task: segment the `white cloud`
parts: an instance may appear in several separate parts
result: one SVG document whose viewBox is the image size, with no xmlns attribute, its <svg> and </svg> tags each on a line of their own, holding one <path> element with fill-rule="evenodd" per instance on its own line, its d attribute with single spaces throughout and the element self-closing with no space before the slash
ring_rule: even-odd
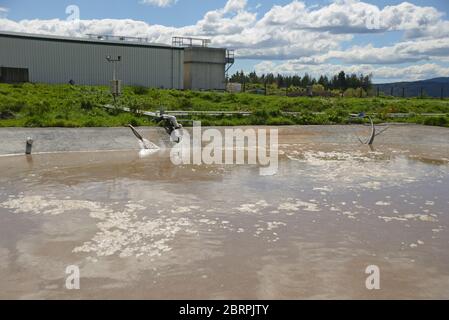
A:
<svg viewBox="0 0 449 320">
<path fill-rule="evenodd" d="M 107 19 L 97 20 L 82 20 L 76 23 L 57 19 L 49 20 L 24 20 L 16 22 L 5 18 L 0 19 L 0 30 L 83 37 L 87 34 L 104 34 L 143 37 L 153 42 L 170 44 L 172 36 L 190 36 L 211 38 L 213 46 L 235 48 L 238 59 L 285 60 L 283 64 L 272 63 L 276 66 L 289 69 L 297 65 L 296 72 L 303 73 L 302 68 L 332 68 L 333 65 L 388 65 L 424 62 L 431 66 L 439 60 L 443 61 L 449 54 L 449 21 L 444 19 L 444 15 L 433 7 L 419 6 L 406 2 L 383 8 L 358 0 L 335 0 L 324 6 L 307 6 L 304 1 L 294 0 L 285 5 L 275 5 L 260 17 L 255 8 L 249 8 L 246 0 L 228 0 L 223 7 L 208 12 L 194 24 L 182 27 L 174 27 L 159 25 L 152 25 L 143 21 Z M 404 31 L 405 38 L 401 41 L 385 47 L 376 47 L 372 44 L 353 46 L 343 50 L 343 45 L 351 41 L 355 34 L 368 33 L 385 33 L 391 31 Z M 145 2 L 165 6 L 177 0 L 141 0 Z M 374 66 L 370 69 L 380 70 Z"/>
<path fill-rule="evenodd" d="M 336 0 L 332 3 L 326 6 L 320 7 L 307 7 L 304 2 L 295 0 L 284 6 L 275 6 L 260 20 L 259 25 L 267 25 L 288 27 L 294 29 L 308 29 L 326 31 L 333 33 L 368 33 L 399 30 L 413 30 L 426 28 L 432 26 L 442 18 L 442 14 L 432 7 L 422 7 L 406 2 L 393 6 L 388 6 L 382 9 L 374 5 L 357 0 Z"/>
<path fill-rule="evenodd" d="M 142 0 L 141 3 L 143 4 L 147 4 L 159 7 L 168 7 L 176 3 L 179 0 Z"/>
<path fill-rule="evenodd" d="M 397 30 L 408 30 L 412 36 L 428 37 L 425 28 L 433 28 L 435 24 L 447 22 L 441 19 L 441 15 L 436 9 L 429 7 L 421 7 L 405 2 L 395 6 L 388 6 L 381 10 L 377 6 L 356 0 L 337 0 L 328 5 L 319 7 L 315 6 L 307 7 L 304 2 L 295 0 L 283 6 L 275 5 L 261 19 L 247 7 L 247 0 L 229 0 L 223 8 L 207 12 L 196 24 L 179 28 L 148 24 L 142 21 L 105 19 L 101 20 L 83 20 L 77 25 L 59 20 L 25 20 L 17 22 L 4 19 L 0 22 L 0 29 L 24 32 L 57 34 L 73 36 L 82 36 L 88 33 L 94 33 L 146 37 L 151 41 L 170 43 L 171 36 L 176 35 L 210 37 L 215 46 L 226 46 L 235 48 L 240 58 L 302 59 L 326 59 L 326 54 L 332 54 L 345 58 L 345 55 L 338 52 L 343 42 L 352 40 L 354 33 L 372 32 L 372 17 L 380 14 L 382 18 L 374 31 Z M 174 0 L 144 0 L 162 5 L 173 4 Z M 368 46 L 363 50 L 365 58 L 358 59 L 362 61 L 367 60 L 371 57 L 366 51 L 377 51 L 373 48 Z M 411 57 L 406 57 L 408 61 L 419 59 L 419 54 Z M 382 55 L 370 55 L 377 59 Z M 389 50 L 384 50 L 383 54 L 388 54 Z M 402 59 L 399 54 L 396 60 Z"/>
<path fill-rule="evenodd" d="M 7 14 L 9 10 L 7 8 L 1 7 L 0 8 L 0 18 L 2 18 L 6 17 Z"/>
<path fill-rule="evenodd" d="M 363 46 L 354 46 L 346 50 L 332 50 L 325 53 L 326 54 L 300 58 L 297 60 L 303 63 L 316 64 L 325 63 L 332 59 L 336 59 L 344 63 L 361 64 L 396 64 L 443 58 L 449 56 L 449 37 L 445 38 L 429 39 L 417 39 L 413 41 L 408 41 L 400 42 L 392 46 L 379 47 L 375 47 L 371 44 Z"/>
<path fill-rule="evenodd" d="M 272 61 L 263 61 L 255 66 L 255 70 L 260 73 L 300 74 L 308 73 L 313 76 L 325 75 L 332 76 L 343 70 L 349 74 L 353 73 L 358 74 L 372 74 L 374 78 L 377 82 L 386 81 L 390 79 L 409 81 L 427 79 L 437 77 L 449 77 L 449 67 L 445 67 L 435 63 L 431 63 L 406 66 L 377 66 L 360 64 L 356 65 L 328 64 L 322 64 L 316 65 L 304 64 L 294 60 L 291 60 L 280 63 L 275 63 Z"/>
<path fill-rule="evenodd" d="M 226 4 L 224 8 L 224 12 L 236 12 L 242 10 L 246 7 L 247 3 L 247 0 L 229 0 Z"/>
</svg>

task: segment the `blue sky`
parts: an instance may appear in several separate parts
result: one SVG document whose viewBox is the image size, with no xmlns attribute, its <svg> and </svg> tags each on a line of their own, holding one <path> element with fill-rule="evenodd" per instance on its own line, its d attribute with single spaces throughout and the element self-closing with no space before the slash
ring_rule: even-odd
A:
<svg viewBox="0 0 449 320">
<path fill-rule="evenodd" d="M 342 69 L 352 72 L 372 73 L 377 82 L 449 76 L 449 0 L 408 0 L 408 4 L 400 0 L 185 0 L 77 0 L 0 0 L 0 30 L 80 36 L 90 33 L 104 33 L 133 36 L 147 36 L 156 42 L 169 43 L 172 35 L 197 36 L 211 38 L 214 45 L 237 49 L 238 62 L 231 72 L 241 69 L 248 71 L 255 69 L 260 72 L 312 74 L 329 73 Z M 66 7 L 74 4 L 80 9 L 80 24 L 67 23 Z M 377 16 L 376 25 L 367 26 L 368 21 Z"/>
</svg>

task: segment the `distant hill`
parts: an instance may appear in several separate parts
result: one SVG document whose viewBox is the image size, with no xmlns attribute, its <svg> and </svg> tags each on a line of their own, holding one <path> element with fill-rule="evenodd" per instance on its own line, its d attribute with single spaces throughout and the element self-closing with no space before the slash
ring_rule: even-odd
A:
<svg viewBox="0 0 449 320">
<path fill-rule="evenodd" d="M 391 95 L 393 91 L 393 96 L 403 96 L 403 90 L 405 90 L 405 97 L 417 97 L 421 96 L 421 90 L 425 96 L 429 97 L 440 98 L 443 93 L 443 97 L 449 97 L 449 77 L 441 77 L 439 78 L 410 82 L 402 82 L 379 84 L 374 84 L 375 89 L 379 88 L 379 91 L 384 93 L 386 95 Z"/>
</svg>

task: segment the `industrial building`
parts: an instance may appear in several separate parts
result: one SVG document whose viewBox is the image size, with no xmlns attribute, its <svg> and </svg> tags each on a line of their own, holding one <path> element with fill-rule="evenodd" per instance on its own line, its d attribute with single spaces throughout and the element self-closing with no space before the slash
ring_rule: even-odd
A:
<svg viewBox="0 0 449 320">
<path fill-rule="evenodd" d="M 0 32 L 0 82 L 25 82 L 59 84 L 68 83 L 87 85 L 108 85 L 113 76 L 113 66 L 107 61 L 106 57 L 120 57 L 120 62 L 116 64 L 117 78 L 121 80 L 124 85 L 133 85 L 158 88 L 173 89 L 212 90 L 226 90 L 226 72 L 234 62 L 233 52 L 226 49 L 209 47 L 209 40 L 179 37 L 174 37 L 171 45 L 149 43 L 147 39 L 98 35 L 90 35 L 85 38 L 74 38 L 55 36 L 25 34 L 9 32 Z"/>
</svg>

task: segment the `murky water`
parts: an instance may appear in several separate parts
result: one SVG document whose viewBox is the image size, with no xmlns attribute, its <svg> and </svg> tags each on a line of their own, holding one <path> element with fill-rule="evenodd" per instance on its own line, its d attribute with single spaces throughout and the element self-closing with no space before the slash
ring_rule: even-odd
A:
<svg viewBox="0 0 449 320">
<path fill-rule="evenodd" d="M 49 154 L 0 158 L 0 298 L 183 298 L 220 299 L 387 298 L 449 298 L 449 129 L 395 125 L 378 138 L 374 151 L 358 143 L 355 132 L 361 133 L 362 127 L 292 127 L 279 129 L 279 174 L 261 177 L 257 166 L 172 165 L 168 150 L 163 149 L 143 158 L 136 152 Z M 370 264 L 380 267 L 381 289 L 370 291 L 365 288 L 365 270 Z M 70 265 L 80 266 L 81 290 L 65 289 L 66 268 Z"/>
</svg>

